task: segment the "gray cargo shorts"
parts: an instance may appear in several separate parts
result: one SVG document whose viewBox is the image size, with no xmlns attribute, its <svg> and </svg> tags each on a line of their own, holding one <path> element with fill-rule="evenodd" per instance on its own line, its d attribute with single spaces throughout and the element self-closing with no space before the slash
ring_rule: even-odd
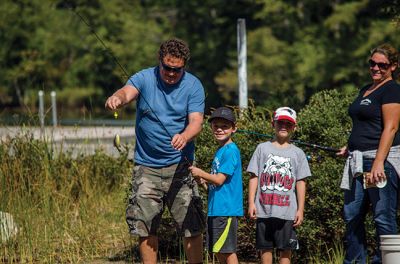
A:
<svg viewBox="0 0 400 264">
<path fill-rule="evenodd" d="M 140 165 L 134 166 L 132 181 L 132 187 L 126 212 L 126 220 L 131 234 L 146 237 L 150 235 L 157 235 L 157 232 L 165 206 L 167 206 L 176 224 L 177 230 L 180 235 L 186 237 L 193 237 L 203 233 L 205 226 L 205 215 L 203 211 L 202 201 L 199 195 L 197 183 L 189 176 L 188 165 L 184 163 L 181 163 L 161 168 L 153 168 Z"/>
</svg>

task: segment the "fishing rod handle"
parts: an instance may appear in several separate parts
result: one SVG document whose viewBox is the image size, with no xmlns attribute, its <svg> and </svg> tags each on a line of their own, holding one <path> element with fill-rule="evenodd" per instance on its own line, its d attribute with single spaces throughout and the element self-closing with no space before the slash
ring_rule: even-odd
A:
<svg viewBox="0 0 400 264">
<path fill-rule="evenodd" d="M 329 147 L 322 146 L 318 146 L 316 147 L 324 151 L 336 153 L 340 151 L 340 149 Z"/>
</svg>

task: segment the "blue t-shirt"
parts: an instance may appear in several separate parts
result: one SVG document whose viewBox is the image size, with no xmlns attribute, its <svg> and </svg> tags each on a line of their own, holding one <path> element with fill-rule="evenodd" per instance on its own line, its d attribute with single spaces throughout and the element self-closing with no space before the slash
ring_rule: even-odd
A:
<svg viewBox="0 0 400 264">
<path fill-rule="evenodd" d="M 216 186 L 213 184 L 209 184 L 208 189 L 208 216 L 243 216 L 243 196 L 242 173 L 242 167 L 240 155 L 240 152 L 236 144 L 232 142 L 218 149 L 214 157 L 211 174 L 224 173 L 227 177 L 225 181 L 221 186 Z"/>
<path fill-rule="evenodd" d="M 140 71 L 129 78 L 127 85 L 133 86 L 138 89 L 140 93 L 136 105 L 136 125 L 135 130 L 136 141 L 134 158 L 136 164 L 140 164 L 151 167 L 163 167 L 178 163 L 183 159 L 193 160 L 194 152 L 194 145 L 193 141 L 189 142 L 182 151 L 175 150 L 171 145 L 172 137 L 176 134 L 183 132 L 188 123 L 188 114 L 195 112 L 204 113 L 204 102 L 205 100 L 204 89 L 200 81 L 195 76 L 185 71 L 180 81 L 174 85 L 168 85 L 163 82 L 159 73 L 159 67 L 154 67 Z"/>
</svg>

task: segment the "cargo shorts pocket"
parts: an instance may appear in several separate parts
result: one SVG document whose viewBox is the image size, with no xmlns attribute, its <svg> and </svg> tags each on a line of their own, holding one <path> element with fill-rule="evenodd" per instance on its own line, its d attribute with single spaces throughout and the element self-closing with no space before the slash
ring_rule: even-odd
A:
<svg viewBox="0 0 400 264">
<path fill-rule="evenodd" d="M 203 212 L 202 200 L 200 196 L 192 196 L 191 201 L 189 205 L 187 215 L 184 221 L 182 228 L 183 235 L 186 237 L 191 237 L 196 236 L 200 234 L 204 231 L 206 224 L 206 220 L 204 210 Z"/>
</svg>

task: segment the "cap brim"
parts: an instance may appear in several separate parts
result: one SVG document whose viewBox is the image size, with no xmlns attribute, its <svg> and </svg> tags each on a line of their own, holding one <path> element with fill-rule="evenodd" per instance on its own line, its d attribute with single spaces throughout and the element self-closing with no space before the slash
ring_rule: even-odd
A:
<svg viewBox="0 0 400 264">
<path fill-rule="evenodd" d="M 208 120 L 209 124 L 210 122 L 211 124 L 212 120 L 217 119 L 221 119 L 226 120 L 235 124 L 236 122 L 236 120 L 232 120 L 224 117 L 216 116 L 214 117 L 210 117 Z"/>
<path fill-rule="evenodd" d="M 275 121 L 282 120 L 286 120 L 291 122 L 295 124 L 296 124 L 296 120 L 291 117 L 287 116 L 280 116 L 274 119 Z"/>
</svg>

